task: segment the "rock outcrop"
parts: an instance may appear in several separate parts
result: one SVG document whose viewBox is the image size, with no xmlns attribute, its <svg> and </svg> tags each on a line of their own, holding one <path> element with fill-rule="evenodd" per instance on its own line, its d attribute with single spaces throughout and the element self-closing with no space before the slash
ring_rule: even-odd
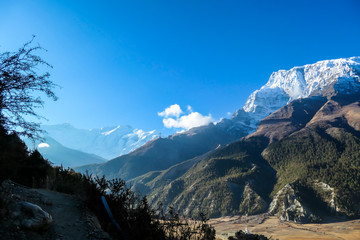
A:
<svg viewBox="0 0 360 240">
<path fill-rule="evenodd" d="M 320 219 L 316 216 L 306 207 L 304 205 L 296 194 L 293 188 L 290 184 L 286 184 L 274 197 L 271 203 L 268 211 L 270 215 L 278 215 L 282 221 L 290 221 L 306 223 L 309 222 L 316 222 Z"/>
<path fill-rule="evenodd" d="M 337 205 L 335 200 L 336 196 L 335 189 L 331 187 L 327 184 L 323 182 L 319 181 L 315 181 L 314 184 L 314 190 L 317 192 L 321 199 L 323 201 L 326 203 L 331 212 L 339 213 L 342 212 L 341 208 Z"/>
</svg>

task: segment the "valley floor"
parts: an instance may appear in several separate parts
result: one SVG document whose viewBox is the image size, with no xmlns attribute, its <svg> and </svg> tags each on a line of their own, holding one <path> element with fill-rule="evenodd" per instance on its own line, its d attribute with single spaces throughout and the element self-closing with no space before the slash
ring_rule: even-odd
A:
<svg viewBox="0 0 360 240">
<path fill-rule="evenodd" d="M 356 240 L 360 239 L 360 219 L 347 221 L 333 221 L 337 219 L 329 219 L 328 223 L 316 224 L 300 224 L 280 221 L 276 216 L 257 215 L 255 216 L 243 217 L 236 216 L 232 217 L 225 217 L 212 219 L 208 222 L 215 227 L 217 235 L 217 239 L 228 239 L 228 236 L 233 236 L 237 231 L 246 229 L 247 227 L 250 233 L 258 234 L 262 234 L 272 239 L 300 240 L 304 239 L 308 240 L 312 239 L 329 240 Z"/>
</svg>

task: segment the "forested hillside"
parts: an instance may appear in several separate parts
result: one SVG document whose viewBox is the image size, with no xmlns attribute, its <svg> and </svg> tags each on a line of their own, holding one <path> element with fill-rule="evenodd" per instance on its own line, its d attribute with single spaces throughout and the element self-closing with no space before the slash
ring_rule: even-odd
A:
<svg viewBox="0 0 360 240">
<path fill-rule="evenodd" d="M 350 217 L 359 216 L 360 164 L 360 134 L 359 130 L 360 112 L 360 105 L 355 95 L 345 96 L 336 95 L 329 100 L 321 97 L 297 100 L 280 109 L 262 121 L 257 132 L 241 140 L 217 150 L 199 161 L 193 162 L 181 176 L 171 179 L 148 177 L 140 177 L 134 180 L 134 188 L 145 189 L 149 194 L 149 199 L 152 203 L 159 201 L 185 211 L 189 215 L 196 215 L 199 210 L 206 212 L 213 217 L 236 214 L 255 214 L 268 211 L 272 214 L 278 213 L 288 220 L 309 221 L 316 221 L 320 219 L 314 216 L 338 214 Z M 273 206 L 280 206 L 284 204 L 286 210 Z M 289 202 L 284 202 L 286 198 L 294 199 Z"/>
</svg>

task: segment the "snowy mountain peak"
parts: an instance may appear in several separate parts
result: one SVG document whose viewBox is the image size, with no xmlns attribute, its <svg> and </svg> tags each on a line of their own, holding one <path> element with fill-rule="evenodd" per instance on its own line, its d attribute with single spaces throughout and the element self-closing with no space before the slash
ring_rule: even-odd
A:
<svg viewBox="0 0 360 240">
<path fill-rule="evenodd" d="M 316 93 L 320 93 L 322 89 L 334 83 L 345 85 L 354 84 L 359 84 L 360 80 L 360 57 L 352 57 L 350 58 L 343 58 L 331 60 L 320 61 L 315 63 L 293 68 L 289 70 L 282 70 L 272 73 L 267 83 L 262 87 L 251 94 L 242 110 L 253 114 L 255 119 L 260 120 L 289 102 L 295 99 L 308 97 Z M 236 112 L 234 116 L 235 118 L 238 114 Z"/>
</svg>

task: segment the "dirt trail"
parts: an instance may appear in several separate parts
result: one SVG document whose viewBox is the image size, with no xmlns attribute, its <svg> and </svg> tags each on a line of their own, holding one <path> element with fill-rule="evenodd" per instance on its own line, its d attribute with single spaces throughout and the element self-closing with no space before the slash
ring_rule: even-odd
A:
<svg viewBox="0 0 360 240">
<path fill-rule="evenodd" d="M 100 226 L 94 226 L 95 224 L 97 225 L 96 219 L 89 214 L 87 214 L 80 200 L 72 196 L 63 194 L 57 192 L 41 189 L 35 189 L 35 191 L 39 193 L 52 203 L 51 206 L 45 206 L 44 209 L 46 211 L 53 217 L 54 224 L 54 230 L 59 239 L 99 239 L 96 236 L 94 227 L 100 228 Z"/>
<path fill-rule="evenodd" d="M 9 226 L 7 230 L 5 225 L 0 225 L 0 233 L 1 239 L 32 239 L 36 240 L 41 239 L 55 240 L 86 239 L 91 239 L 95 240 L 104 239 L 110 239 L 109 235 L 102 231 L 101 227 L 95 215 L 86 209 L 83 203 L 80 199 L 70 195 L 44 189 L 34 189 L 25 187 L 11 182 L 5 189 L 6 193 L 13 198 L 20 201 L 26 201 L 38 205 L 52 216 L 53 222 L 50 227 L 50 228 L 45 231 L 36 231 L 38 232 L 25 231 Z"/>
</svg>

